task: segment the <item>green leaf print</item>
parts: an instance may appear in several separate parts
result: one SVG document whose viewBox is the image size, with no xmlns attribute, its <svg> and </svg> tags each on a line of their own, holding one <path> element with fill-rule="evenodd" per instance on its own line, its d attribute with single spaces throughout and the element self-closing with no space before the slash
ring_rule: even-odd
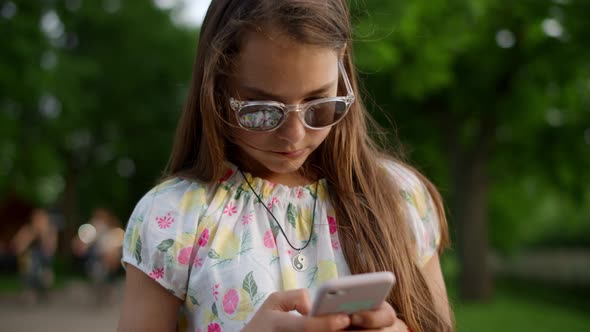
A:
<svg viewBox="0 0 590 332">
<path fill-rule="evenodd" d="M 163 252 L 167 252 L 169 248 L 173 245 L 174 241 L 173 239 L 169 239 L 162 241 L 157 247 L 159 251 Z"/>
<path fill-rule="evenodd" d="M 135 248 L 134 256 L 137 262 L 137 264 L 141 264 L 142 260 L 141 254 L 142 246 L 141 237 L 138 236 Z"/>
<path fill-rule="evenodd" d="M 405 200 L 409 203 L 413 205 L 412 199 L 410 195 L 407 191 L 403 190 L 401 190 L 401 194 Z"/>
<path fill-rule="evenodd" d="M 316 283 L 317 276 L 318 270 L 318 266 L 311 268 L 307 275 L 307 279 L 308 283 L 307 284 L 307 288 L 312 288 Z"/>
<path fill-rule="evenodd" d="M 309 193 L 312 198 L 317 199 L 317 196 L 315 190 L 317 189 L 313 186 L 307 186 L 306 189 Z M 319 188 L 318 189 L 319 191 Z"/>
<path fill-rule="evenodd" d="M 317 245 L 317 235 L 315 232 L 312 236 L 311 240 L 311 244 L 315 246 Z M 301 242 L 304 244 L 302 245 L 306 245 L 308 241 L 306 240 Z"/>
<path fill-rule="evenodd" d="M 257 306 L 261 301 L 265 299 L 265 297 L 266 293 L 258 293 L 256 297 L 257 298 L 252 299 L 254 306 Z"/>
<path fill-rule="evenodd" d="M 249 230 L 246 230 L 243 234 L 241 241 L 240 248 L 241 249 L 240 253 L 242 253 L 250 249 L 251 241 L 251 234 Z"/>
<path fill-rule="evenodd" d="M 212 308 L 212 312 L 214 316 L 218 319 L 219 319 L 218 311 L 217 308 L 216 303 L 213 303 Z"/>
<path fill-rule="evenodd" d="M 270 225 L 272 234 L 274 235 L 272 236 L 276 239 L 280 230 L 278 225 L 273 221 L 274 222 Z"/>
<path fill-rule="evenodd" d="M 198 306 L 200 306 L 200 304 L 197 300 L 195 296 L 190 295 L 189 298 L 192 304 Z"/>
<path fill-rule="evenodd" d="M 220 259 L 220 255 L 213 249 L 209 249 L 211 250 L 208 253 L 208 257 L 214 259 Z"/>
<path fill-rule="evenodd" d="M 167 253 L 165 258 L 166 268 L 169 270 L 173 269 L 174 265 L 174 256 L 172 255 L 173 254 Z"/>
<path fill-rule="evenodd" d="M 253 270 L 246 275 L 242 285 L 243 289 L 247 291 L 250 296 L 250 297 L 253 301 L 256 295 L 258 290 L 257 285 L 253 277 Z"/>
<path fill-rule="evenodd" d="M 236 191 L 235 195 L 234 196 L 234 200 L 238 200 L 239 199 L 241 195 L 244 190 L 244 189 L 241 185 Z"/>
<path fill-rule="evenodd" d="M 296 208 L 291 204 L 293 203 L 289 203 L 288 206 L 287 210 L 287 214 L 289 225 L 290 223 L 293 228 L 296 228 L 296 221 L 297 215 Z"/>
<path fill-rule="evenodd" d="M 270 261 L 269 265 L 271 265 L 275 263 L 279 262 L 279 256 L 272 256 L 271 260 Z"/>
</svg>

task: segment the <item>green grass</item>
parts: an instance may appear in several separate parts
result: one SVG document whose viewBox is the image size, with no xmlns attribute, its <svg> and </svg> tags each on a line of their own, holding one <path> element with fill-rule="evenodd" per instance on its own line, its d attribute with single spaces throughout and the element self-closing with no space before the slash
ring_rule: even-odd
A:
<svg viewBox="0 0 590 332">
<path fill-rule="evenodd" d="M 452 301 L 456 320 L 457 332 L 518 332 L 528 331 L 535 332 L 563 331 L 572 332 L 590 332 L 590 289 L 552 286 L 524 281 L 514 280 L 498 280 L 495 285 L 494 295 L 491 301 L 487 303 L 464 303 L 460 301 Z M 449 298 L 454 299 L 458 298 L 455 284 L 451 282 L 449 286 Z"/>
<path fill-rule="evenodd" d="M 590 315 L 580 310 L 566 306 L 539 301 L 535 301 L 519 296 L 501 291 L 497 291 L 492 302 L 484 304 L 456 304 L 455 309 L 457 332 L 483 332 L 494 331 L 513 332 L 532 331 L 536 332 L 555 331 L 580 332 L 590 330 Z"/>
<path fill-rule="evenodd" d="M 454 299 L 458 299 L 457 283 L 458 266 L 455 260 L 448 257 L 442 261 L 443 270 L 446 277 L 449 294 L 455 314 L 457 332 L 550 332 L 582 332 L 590 331 L 590 288 L 568 287 L 517 280 L 495 280 L 494 296 L 489 303 L 465 303 Z"/>
</svg>

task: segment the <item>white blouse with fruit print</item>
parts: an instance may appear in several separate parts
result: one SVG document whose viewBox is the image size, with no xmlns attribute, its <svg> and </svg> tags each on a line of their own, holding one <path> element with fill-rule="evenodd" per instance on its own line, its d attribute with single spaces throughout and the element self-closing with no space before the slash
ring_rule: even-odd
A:
<svg viewBox="0 0 590 332">
<path fill-rule="evenodd" d="M 293 249 L 289 246 L 275 222 L 250 189 L 235 165 L 228 163 L 225 177 L 212 185 L 181 179 L 168 180 L 149 191 L 137 204 L 127 225 L 122 262 L 138 268 L 184 302 L 184 319 L 180 326 L 189 331 L 238 331 L 245 325 L 269 294 L 275 291 L 302 288 L 313 290 L 324 281 L 350 273 L 339 242 L 335 212 L 328 198 L 326 180 L 320 180 L 317 190 L 317 204 L 311 242 L 304 252 L 310 267 L 300 273 L 292 267 Z M 316 184 L 294 187 L 272 183 L 245 173 L 254 189 L 277 218 L 292 245 L 298 248 L 304 246 L 310 234 Z M 399 183 L 402 197 L 408 204 L 408 221 L 416 237 L 416 260 L 423 265 L 436 251 L 440 238 L 438 219 L 431 199 L 425 187 L 412 172 L 396 164 L 387 163 L 386 167 Z M 194 259 L 189 273 L 191 254 Z"/>
</svg>

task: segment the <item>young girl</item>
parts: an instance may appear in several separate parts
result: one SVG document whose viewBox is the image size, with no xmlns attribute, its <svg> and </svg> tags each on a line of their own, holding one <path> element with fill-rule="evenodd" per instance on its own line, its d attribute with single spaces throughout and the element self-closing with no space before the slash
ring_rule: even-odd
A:
<svg viewBox="0 0 590 332">
<path fill-rule="evenodd" d="M 167 172 L 170 177 L 141 198 L 128 223 L 122 256 L 127 268 L 125 299 L 119 328 L 123 331 L 170 331 L 180 326 L 190 331 L 334 331 L 348 329 L 367 331 L 452 331 L 452 321 L 437 252 L 448 243 L 447 228 L 440 196 L 432 184 L 411 167 L 378 149 L 368 135 L 370 120 L 358 94 L 351 51 L 351 30 L 346 0 L 213 0 L 202 27 L 189 96 L 180 120 Z M 326 280 L 346 275 L 386 270 L 395 273 L 398 282 L 379 309 L 351 315 L 307 316 L 311 305 L 309 292 Z M 176 320 L 180 307 L 186 322 Z"/>
</svg>

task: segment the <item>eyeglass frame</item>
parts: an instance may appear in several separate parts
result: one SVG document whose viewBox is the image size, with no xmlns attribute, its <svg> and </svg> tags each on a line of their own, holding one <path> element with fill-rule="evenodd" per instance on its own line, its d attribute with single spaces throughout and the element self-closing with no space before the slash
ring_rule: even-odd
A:
<svg viewBox="0 0 590 332">
<path fill-rule="evenodd" d="M 340 76 L 341 74 L 347 91 L 347 96 L 340 96 L 316 99 L 302 104 L 288 104 L 290 105 L 275 101 L 241 101 L 231 97 L 229 99 L 231 109 L 235 111 L 236 119 L 240 127 L 246 130 L 254 132 L 271 132 L 279 128 L 285 123 L 289 116 L 289 113 L 293 112 L 297 113 L 304 127 L 313 130 L 321 130 L 335 125 L 341 121 L 347 114 L 355 100 L 355 97 L 353 89 L 342 61 L 340 59 L 338 62 Z M 241 124 L 239 117 L 240 110 L 249 106 L 275 106 L 282 110 L 284 114 L 279 124 L 272 128 L 267 130 L 258 130 L 246 127 Z M 342 117 L 335 122 L 327 126 L 321 127 L 313 127 L 308 125 L 304 118 L 304 114 L 314 105 L 323 103 L 325 102 L 344 102 L 346 106 L 346 109 Z"/>
</svg>

